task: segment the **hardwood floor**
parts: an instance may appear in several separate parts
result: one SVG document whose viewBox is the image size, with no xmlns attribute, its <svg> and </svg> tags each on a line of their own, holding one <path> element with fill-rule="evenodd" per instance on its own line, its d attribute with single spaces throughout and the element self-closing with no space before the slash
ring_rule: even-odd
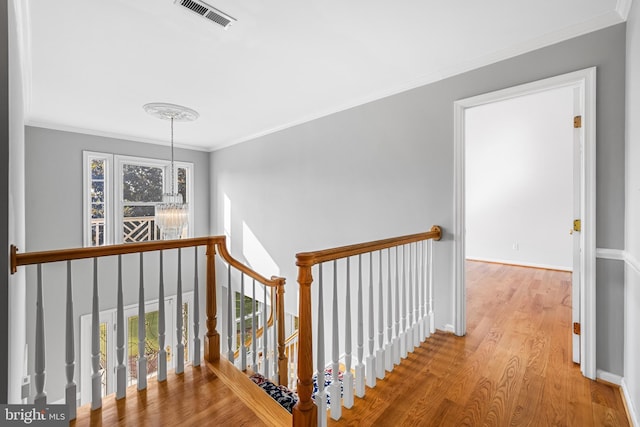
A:
<svg viewBox="0 0 640 427">
<path fill-rule="evenodd" d="M 214 364 L 204 364 L 199 367 L 186 366 L 183 375 L 168 374 L 168 380 L 160 383 L 150 378 L 147 391 L 138 392 L 135 385 L 128 388 L 126 399 L 116 400 L 113 394 L 104 398 L 102 408 L 94 411 L 90 411 L 90 405 L 86 405 L 78 409 L 77 419 L 71 422 L 70 426 L 129 426 L 133 427 L 144 426 L 155 427 L 172 426 L 237 426 L 258 427 L 291 426 L 291 415 L 253 383 L 248 377 L 225 361 Z M 241 388 L 240 396 L 236 389 Z"/>
<path fill-rule="evenodd" d="M 328 425 L 382 426 L 628 426 L 628 421 L 618 387 L 585 379 L 571 359 L 571 274 L 565 272 L 474 262 L 467 262 L 467 336 L 462 338 L 440 331 L 434 335 L 373 389 L 367 389 L 365 399 L 358 399 L 353 409 L 343 411 L 343 418 Z"/>
</svg>

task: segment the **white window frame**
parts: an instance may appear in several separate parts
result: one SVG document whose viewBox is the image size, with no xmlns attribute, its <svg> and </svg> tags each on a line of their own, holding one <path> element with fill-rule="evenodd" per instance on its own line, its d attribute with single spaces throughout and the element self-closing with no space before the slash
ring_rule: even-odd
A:
<svg viewBox="0 0 640 427">
<path fill-rule="evenodd" d="M 91 330 L 92 314 L 80 315 L 80 404 L 83 405 L 91 401 Z M 107 364 L 105 368 L 107 376 L 107 395 L 115 393 L 116 389 L 117 347 L 117 309 L 110 309 L 99 312 L 100 323 L 107 323 Z M 176 358 L 175 345 L 178 341 L 178 336 L 176 326 L 176 315 L 177 295 L 165 297 L 165 345 L 171 345 L 171 358 L 167 364 L 167 369 L 175 369 Z M 185 366 L 192 363 L 194 338 L 193 321 L 193 291 L 183 293 L 183 304 L 187 304 L 188 314 L 189 333 L 188 348 L 189 360 L 185 362 Z M 128 370 L 127 356 L 128 336 L 128 317 L 138 315 L 138 304 L 133 304 L 124 307 L 125 335 L 125 359 L 124 363 Z M 158 310 L 158 299 L 145 301 L 145 313 L 153 312 Z M 156 373 L 148 375 L 148 379 L 154 377 Z"/>
<path fill-rule="evenodd" d="M 164 160 L 88 151 L 83 151 L 83 243 L 85 247 L 91 247 L 91 170 L 88 162 L 94 159 L 105 160 L 105 218 L 104 245 L 123 243 L 122 229 L 124 200 L 123 199 L 122 176 L 124 164 L 133 164 L 152 167 L 159 167 L 163 169 L 163 193 L 171 192 L 171 184 L 169 179 L 171 162 L 168 160 Z M 194 197 L 194 164 L 190 162 L 174 161 L 174 189 L 178 184 L 178 169 L 182 168 L 186 170 L 187 192 L 187 201 L 189 205 L 188 224 L 185 237 L 193 237 L 195 204 Z"/>
</svg>

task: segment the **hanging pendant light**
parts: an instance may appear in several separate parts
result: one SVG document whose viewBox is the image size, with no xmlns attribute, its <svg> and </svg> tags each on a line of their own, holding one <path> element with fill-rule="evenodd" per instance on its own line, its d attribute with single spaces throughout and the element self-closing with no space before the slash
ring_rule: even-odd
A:
<svg viewBox="0 0 640 427">
<path fill-rule="evenodd" d="M 197 112 L 189 108 L 178 105 L 166 103 L 150 103 L 144 105 L 143 108 L 147 113 L 155 117 L 165 120 L 169 120 L 171 124 L 171 192 L 162 194 L 162 202 L 155 205 L 155 222 L 160 230 L 161 239 L 166 240 L 179 239 L 188 223 L 188 205 L 183 198 L 182 194 L 175 191 L 174 144 L 174 122 L 179 121 L 184 122 L 196 120 L 199 116 Z"/>
</svg>

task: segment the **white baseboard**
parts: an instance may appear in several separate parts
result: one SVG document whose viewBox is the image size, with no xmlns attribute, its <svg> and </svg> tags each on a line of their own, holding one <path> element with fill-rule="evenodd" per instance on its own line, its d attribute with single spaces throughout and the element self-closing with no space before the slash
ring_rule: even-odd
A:
<svg viewBox="0 0 640 427">
<path fill-rule="evenodd" d="M 629 415 L 632 426 L 640 427 L 640 418 L 638 418 L 638 414 L 635 408 L 627 387 L 626 383 L 623 377 L 621 387 L 625 401 L 626 407 L 628 411 L 628 415 Z"/>
<path fill-rule="evenodd" d="M 444 331 L 446 332 L 455 333 L 455 329 L 453 325 L 451 324 L 445 324 L 444 327 Z"/>
<path fill-rule="evenodd" d="M 596 378 L 619 386 L 621 385 L 623 379 L 621 376 L 602 370 L 598 369 L 596 373 Z"/>
<path fill-rule="evenodd" d="M 572 267 L 551 265 L 545 264 L 524 262 L 520 261 L 509 260 L 495 259 L 480 257 L 466 256 L 465 259 L 470 261 L 474 261 L 494 263 L 527 267 L 536 268 L 555 270 L 572 272 Z"/>
</svg>

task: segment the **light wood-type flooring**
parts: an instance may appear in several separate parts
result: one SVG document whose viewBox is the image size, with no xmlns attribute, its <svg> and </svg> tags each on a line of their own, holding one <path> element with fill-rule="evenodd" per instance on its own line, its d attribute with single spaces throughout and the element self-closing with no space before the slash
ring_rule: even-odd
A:
<svg viewBox="0 0 640 427">
<path fill-rule="evenodd" d="M 619 389 L 606 384 L 585 379 L 571 359 L 571 275 L 565 272 L 474 262 L 467 262 L 467 334 L 465 338 L 438 331 L 373 388 L 367 389 L 365 399 L 357 399 L 353 409 L 343 409 L 342 421 L 329 421 L 330 426 L 573 426 L 627 426 L 628 422 Z M 263 426 L 290 425 L 290 416 L 258 388 L 245 387 L 250 379 L 222 361 L 217 365 L 204 365 L 199 368 L 186 367 L 183 375 L 170 374 L 168 381 L 160 384 L 150 379 L 148 390 L 140 393 L 130 387 L 126 399 L 115 401 L 113 395 L 105 399 L 101 410 L 91 411 L 86 406 L 79 409 L 77 426 Z M 261 419 L 256 416 L 252 408 L 269 413 Z M 246 394 L 239 400 L 235 393 Z"/>
<path fill-rule="evenodd" d="M 629 426 L 619 388 L 586 379 L 571 359 L 571 274 L 565 272 L 467 261 L 467 335 L 463 339 L 440 331 L 434 335 L 373 389 L 367 389 L 364 400 L 357 399 L 354 408 L 344 411 L 340 422 L 330 421 L 328 425 L 374 426 Z"/>
</svg>

